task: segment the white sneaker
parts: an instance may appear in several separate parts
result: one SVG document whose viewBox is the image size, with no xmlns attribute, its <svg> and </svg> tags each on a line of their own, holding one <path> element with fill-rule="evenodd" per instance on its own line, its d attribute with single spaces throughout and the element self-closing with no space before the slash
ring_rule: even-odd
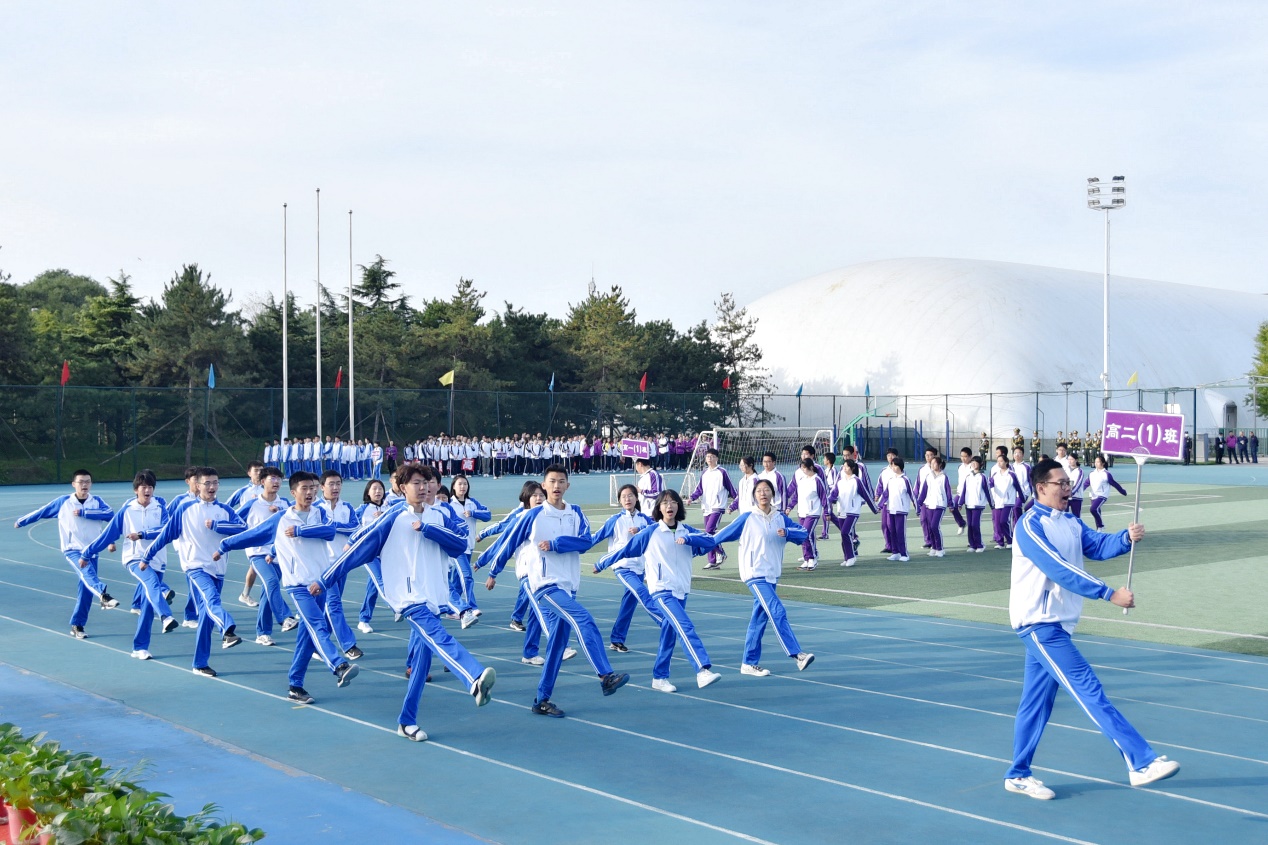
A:
<svg viewBox="0 0 1268 845">
<path fill-rule="evenodd" d="M 812 559 L 807 562 L 805 567 L 807 571 L 812 571 L 816 569 L 817 565 L 817 559 Z"/>
<path fill-rule="evenodd" d="M 412 725 L 406 726 L 402 725 L 398 725 L 398 735 L 414 742 L 422 742 L 427 740 L 427 734 L 420 728 L 416 725 Z"/>
<path fill-rule="evenodd" d="M 259 602 L 253 599 L 248 594 L 244 593 L 239 595 L 239 601 L 243 604 L 249 607 L 258 607 Z"/>
<path fill-rule="evenodd" d="M 755 664 L 742 664 L 740 674 L 761 677 L 769 676 L 770 671 Z"/>
<path fill-rule="evenodd" d="M 940 558 L 945 557 L 945 550 L 937 550 L 934 554 L 934 556 Z"/>
<path fill-rule="evenodd" d="M 358 622 L 357 628 L 360 632 L 368 634 L 374 632 L 373 627 L 369 623 L 363 622 Z"/>
<path fill-rule="evenodd" d="M 964 527 L 957 527 L 956 535 L 962 535 L 964 532 Z"/>
<path fill-rule="evenodd" d="M 714 683 L 720 679 L 721 675 L 708 669 L 702 669 L 697 674 L 697 682 L 699 688 L 704 688 Z"/>
<path fill-rule="evenodd" d="M 140 660 L 148 660 L 152 659 L 152 655 L 147 650 L 141 649 L 139 650 L 135 650 L 131 652 L 131 657 Z"/>
<path fill-rule="evenodd" d="M 854 566 L 856 562 L 856 558 L 850 558 L 846 560 L 840 565 L 846 567 L 850 567 Z"/>
<path fill-rule="evenodd" d="M 140 616 L 143 612 L 138 608 L 131 608 L 130 611 L 131 614 Z"/>
<path fill-rule="evenodd" d="M 1171 777 L 1179 771 L 1181 765 L 1176 761 L 1169 760 L 1166 756 L 1159 756 L 1147 766 L 1141 769 L 1129 772 L 1129 778 L 1131 786 L 1141 786 Z"/>
<path fill-rule="evenodd" d="M 971 549 L 971 551 L 978 553 L 984 553 L 985 549 L 984 547 L 982 547 L 975 549 Z"/>
<path fill-rule="evenodd" d="M 181 627 L 196 629 L 198 626 L 198 622 L 193 620 L 186 620 L 181 623 Z"/>
<path fill-rule="evenodd" d="M 813 653 L 803 653 L 798 654 L 794 657 L 799 671 L 804 671 L 808 666 L 812 664 L 815 659 Z"/>
<path fill-rule="evenodd" d="M 471 611 L 477 618 L 482 616 L 482 611 L 478 608 L 473 608 Z"/>
<path fill-rule="evenodd" d="M 571 659 L 576 656 L 578 652 L 575 648 L 569 647 L 564 650 L 562 659 L 567 660 Z"/>
<path fill-rule="evenodd" d="M 906 555 L 901 555 L 897 557 L 897 561 L 904 562 L 908 562 L 910 559 L 910 557 Z"/>
<path fill-rule="evenodd" d="M 654 678 L 651 685 L 653 690 L 659 691 L 667 693 L 672 693 L 677 691 L 677 687 L 671 683 L 668 679 L 656 679 Z"/>
<path fill-rule="evenodd" d="M 900 560 L 900 555 L 896 553 L 888 556 L 887 561 L 896 561 Z"/>
<path fill-rule="evenodd" d="M 1028 776 L 1024 778 L 1015 778 L 1005 779 L 1004 784 L 1006 791 L 1022 794 L 1040 800 L 1052 800 L 1055 796 L 1055 792 L 1051 789 L 1046 787 L 1043 783 L 1032 776 Z"/>
<path fill-rule="evenodd" d="M 478 617 L 471 611 L 469 610 L 461 614 L 460 618 L 461 622 L 461 628 L 465 630 L 478 622 Z"/>
<path fill-rule="evenodd" d="M 297 617 L 289 617 L 281 622 L 281 631 L 285 633 L 297 628 L 299 623 Z"/>
<path fill-rule="evenodd" d="M 544 665 L 544 658 L 539 655 L 535 655 L 531 657 L 521 657 L 521 663 L 533 666 L 540 666 Z"/>
<path fill-rule="evenodd" d="M 255 643 L 264 646 L 274 646 L 275 644 L 274 640 L 268 635 L 261 635 L 255 638 Z"/>
</svg>

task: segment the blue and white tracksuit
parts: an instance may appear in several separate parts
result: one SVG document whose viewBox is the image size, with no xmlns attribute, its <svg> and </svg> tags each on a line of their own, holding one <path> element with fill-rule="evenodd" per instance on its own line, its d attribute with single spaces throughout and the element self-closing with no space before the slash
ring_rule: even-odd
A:
<svg viewBox="0 0 1268 845">
<path fill-rule="evenodd" d="M 671 529 L 662 521 L 643 528 L 621 548 L 601 558 L 598 564 L 602 569 L 612 565 L 622 558 L 643 557 L 647 588 L 653 603 L 660 611 L 663 618 L 658 652 L 653 668 L 653 679 L 668 679 L 674 644 L 680 636 L 683 641 L 684 650 L 698 672 L 711 666 L 708 654 L 684 608 L 691 586 L 691 558 L 716 548 L 716 538 L 680 523 Z"/>
<path fill-rule="evenodd" d="M 207 502 L 199 498 L 189 498 L 182 502 L 170 513 L 158 536 L 146 551 L 142 559 L 150 565 L 157 554 L 169 543 L 175 543 L 182 568 L 188 578 L 198 611 L 198 623 L 193 668 L 202 668 L 208 666 L 212 628 L 217 626 L 223 633 L 236 626 L 233 618 L 223 607 L 221 601 L 226 565 L 224 555 L 214 561 L 212 555 L 219 551 L 217 535 L 233 536 L 240 533 L 247 527 L 234 511 L 218 501 Z M 212 526 L 208 529 L 206 520 L 211 520 Z"/>
<path fill-rule="evenodd" d="M 98 577 L 96 557 L 86 557 L 83 553 L 99 535 L 103 528 L 102 524 L 112 519 L 114 512 L 99 496 L 91 494 L 82 502 L 71 493 L 59 497 L 45 506 L 22 517 L 17 522 L 17 527 L 23 527 L 43 519 L 56 518 L 58 522 L 60 546 L 65 559 L 79 579 L 77 597 L 69 625 L 80 627 L 85 625 L 92 602 L 106 592 L 106 586 Z M 79 564 L 82 557 L 88 564 L 81 568 Z"/>
<path fill-rule="evenodd" d="M 545 503 L 529 509 L 519 517 L 498 545 L 486 551 L 479 559 L 483 565 L 502 565 L 525 543 L 530 543 L 537 560 L 528 566 L 527 582 L 533 598 L 543 613 L 548 641 L 542 677 L 538 685 L 537 701 L 547 701 L 552 694 L 571 632 L 576 631 L 580 649 L 600 677 L 610 674 L 612 669 L 605 652 L 600 632 L 592 615 L 575 598 L 580 582 L 580 553 L 591 548 L 589 525 L 580 507 L 565 503 L 561 509 Z M 537 545 L 547 541 L 550 551 L 541 551 Z"/>
<path fill-rule="evenodd" d="M 102 533 L 85 552 L 85 557 L 96 559 L 107 546 L 123 537 L 122 562 L 138 583 L 136 590 L 142 601 L 134 604 L 140 613 L 133 641 L 133 651 L 148 650 L 151 640 L 151 628 L 156 614 L 161 620 L 171 616 L 172 612 L 165 597 L 167 589 L 163 579 L 167 560 L 166 550 L 160 551 L 151 564 L 141 567 L 143 556 L 151 542 L 157 537 L 166 518 L 165 502 L 154 496 L 147 506 L 141 506 L 135 497 L 123 505 Z M 127 535 L 138 534 L 138 540 L 127 539 Z"/>
<path fill-rule="evenodd" d="M 362 607 L 359 612 L 359 621 L 366 624 L 371 622 L 380 592 L 378 585 L 381 577 L 378 559 L 366 562 L 367 579 Z M 383 504 L 377 505 L 371 502 L 364 503 L 357 509 L 356 514 L 359 525 L 363 528 L 387 511 L 390 506 L 386 499 Z"/>
<path fill-rule="evenodd" d="M 768 515 L 758 509 L 742 514 L 714 538 L 719 544 L 738 539 L 738 569 L 741 578 L 754 595 L 754 605 L 746 636 L 744 664 L 758 665 L 761 654 L 761 643 L 768 621 L 773 622 L 780 643 L 788 657 L 794 657 L 802 651 L 789 623 L 784 605 L 775 592 L 782 570 L 785 543 L 803 543 L 810 530 L 773 508 Z M 777 533 L 782 529 L 786 533 L 782 537 Z"/>
<path fill-rule="evenodd" d="M 271 636 L 274 622 L 280 622 L 292 615 L 283 595 L 280 566 L 273 557 L 272 541 L 245 547 L 235 544 L 231 548 L 245 548 L 251 566 L 258 574 L 263 587 L 263 595 L 257 610 L 256 637 Z M 276 514 L 291 506 L 291 502 L 279 496 L 272 502 L 266 501 L 261 495 L 247 500 L 237 511 L 248 527 L 254 527 L 266 521 Z"/>
<path fill-rule="evenodd" d="M 382 596 L 385 602 L 411 624 L 411 675 L 398 720 L 399 725 L 417 725 L 417 710 L 433 653 L 471 690 L 485 669 L 464 647 L 445 630 L 438 616 L 440 606 L 448 601 L 447 577 L 450 558 L 465 549 L 465 538 L 452 528 L 446 513 L 436 506 L 423 506 L 423 511 L 415 511 L 405 502 L 396 505 L 355 536 L 353 541 L 321 579 L 324 586 L 346 577 L 347 572 L 377 557 L 380 561 Z"/>
<path fill-rule="evenodd" d="M 517 599 L 511 618 L 525 625 L 522 652 L 523 658 L 530 660 L 540 654 L 539 642 L 546 629 L 546 622 L 540 606 L 533 597 L 528 581 L 528 571 L 539 559 L 539 551 L 526 539 L 519 547 L 511 551 L 515 564 L 515 575 L 518 585 Z M 503 533 L 498 541 L 478 558 L 474 568 L 478 570 L 488 560 L 499 559 L 491 567 L 489 576 L 496 580 L 505 566 L 505 558 L 499 558 L 501 545 L 510 535 Z M 502 528 L 512 524 L 527 511 L 522 507 L 514 511 L 495 528 Z"/>
<path fill-rule="evenodd" d="M 336 529 L 336 537 L 328 544 L 329 560 L 333 563 L 346 548 L 350 537 L 354 534 L 359 526 L 356 513 L 350 504 L 344 501 L 338 501 L 333 504 L 325 500 L 320 500 L 313 505 L 325 511 Z M 325 585 L 327 593 L 325 609 L 333 637 L 343 650 L 347 651 L 356 646 L 356 636 L 346 619 L 343 603 L 344 579 L 339 579 Z"/>
<path fill-rule="evenodd" d="M 628 558 L 623 558 L 612 565 L 613 572 L 625 587 L 609 639 L 613 643 L 625 643 L 635 610 L 640 604 L 660 627 L 664 625 L 664 617 L 652 601 L 645 582 L 645 566 L 642 556 Z M 625 511 L 612 515 L 591 538 L 593 546 L 607 538 L 609 554 L 622 548 L 634 534 L 655 523 L 646 515 L 637 510 L 631 512 Z M 595 564 L 595 571 L 602 571 L 601 561 Z"/>
<path fill-rule="evenodd" d="M 1157 756 L 1148 743 L 1110 702 L 1092 668 L 1070 640 L 1079 619 L 1084 598 L 1110 600 L 1115 590 L 1084 570 L 1084 558 L 1103 560 L 1129 552 L 1130 544 L 1126 530 L 1111 534 L 1099 534 L 1070 513 L 1036 503 L 1018 523 L 1013 546 L 1009 610 L 1011 624 L 1027 648 L 1022 694 L 1015 725 L 1013 764 L 1005 777 L 1020 778 L 1031 775 L 1030 764 L 1051 713 L 1058 687 L 1064 687 L 1102 732 L 1116 745 L 1130 770 L 1148 766 Z"/>
<path fill-rule="evenodd" d="M 476 608 L 471 559 L 477 536 L 476 523 L 480 521 L 486 522 L 490 520 L 491 514 L 488 508 L 473 498 L 468 497 L 464 502 L 453 498 L 449 504 L 459 518 L 464 521 L 468 532 L 465 552 L 455 557 L 456 566 L 451 569 L 449 578 L 451 603 L 461 612 Z"/>
<path fill-rule="evenodd" d="M 491 536 L 501 535 L 506 529 L 512 525 L 525 510 L 522 504 L 505 516 L 502 520 L 479 532 L 477 542 L 481 541 Z M 529 604 L 529 599 L 526 581 L 522 581 L 511 614 L 511 620 L 517 622 L 524 622 L 525 614 Z M 481 565 L 479 561 L 483 555 L 473 565 L 473 570 L 478 570 Z M 499 574 L 501 570 L 499 566 L 498 570 Z"/>
<path fill-rule="evenodd" d="M 187 622 L 198 622 L 198 611 L 196 606 L 194 590 L 186 575 L 187 585 L 187 599 L 183 611 L 183 619 Z M 194 500 L 198 498 L 196 494 L 189 492 L 183 492 L 174 497 L 172 501 L 165 506 L 167 517 L 171 515 L 182 503 L 188 500 Z"/>
<path fill-rule="evenodd" d="M 314 653 L 318 654 L 332 673 L 347 660 L 332 639 L 325 608 L 328 592 L 323 589 L 315 597 L 310 590 L 311 585 L 320 584 L 322 575 L 329 567 L 328 543 L 336 537 L 336 529 L 327 512 L 314 506 L 303 512 L 293 506 L 271 515 L 262 522 L 235 537 L 220 542 L 220 548 L 226 552 L 232 548 L 265 547 L 271 545 L 274 559 L 280 573 L 281 589 L 292 597 L 299 622 L 288 682 L 291 687 L 302 688 L 308 665 Z M 293 528 L 295 537 L 287 536 L 287 528 Z"/>
</svg>

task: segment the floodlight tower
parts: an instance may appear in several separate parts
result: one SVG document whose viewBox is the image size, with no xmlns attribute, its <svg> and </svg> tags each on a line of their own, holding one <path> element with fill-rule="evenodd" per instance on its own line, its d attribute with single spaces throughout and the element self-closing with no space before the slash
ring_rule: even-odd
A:
<svg viewBox="0 0 1268 845">
<path fill-rule="evenodd" d="M 1110 267 L 1110 211 L 1125 207 L 1125 177 L 1120 175 L 1112 177 L 1108 196 L 1104 195 L 1099 178 L 1090 176 L 1087 180 L 1087 203 L 1090 210 L 1104 212 L 1105 231 L 1103 301 L 1103 370 L 1101 374 L 1103 389 L 1103 407 L 1108 407 L 1110 397 L 1109 354 L 1110 344 L 1109 289 Z"/>
</svg>

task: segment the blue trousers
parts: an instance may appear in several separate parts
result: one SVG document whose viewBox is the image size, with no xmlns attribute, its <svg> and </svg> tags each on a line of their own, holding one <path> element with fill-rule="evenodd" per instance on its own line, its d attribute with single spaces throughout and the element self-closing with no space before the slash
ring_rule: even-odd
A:
<svg viewBox="0 0 1268 845">
<path fill-rule="evenodd" d="M 131 605 L 134 610 L 141 611 L 148 600 L 146 590 L 143 584 L 139 583 L 135 589 Z M 168 589 L 165 579 L 165 572 L 161 569 L 154 570 L 158 576 L 160 584 L 160 592 L 165 594 Z M 154 569 L 154 564 L 150 563 L 149 569 Z"/>
<path fill-rule="evenodd" d="M 342 595 L 346 582 L 346 576 L 329 586 L 326 592 L 325 612 L 335 642 L 345 651 L 349 650 L 356 645 L 356 637 L 346 619 L 344 612 Z"/>
<path fill-rule="evenodd" d="M 411 624 L 410 677 L 398 720 L 399 725 L 416 725 L 418 707 L 434 653 L 465 686 L 469 690 L 475 686 L 476 681 L 485 668 L 445 629 L 437 615 L 425 604 L 416 604 L 402 609 L 402 615 Z"/>
<path fill-rule="evenodd" d="M 575 600 L 575 595 L 555 585 L 547 585 L 536 591 L 533 597 L 543 614 L 548 639 L 542 677 L 539 683 L 537 701 L 544 701 L 549 699 L 562 664 L 564 651 L 567 647 L 570 631 L 575 630 L 578 637 L 580 648 L 598 675 L 602 676 L 613 672 L 606 656 L 601 635 L 593 616 Z"/>
<path fill-rule="evenodd" d="M 520 579 L 520 594 L 523 598 L 525 605 L 525 633 L 522 652 L 524 658 L 531 658 L 539 655 L 539 642 L 547 630 L 546 618 L 541 607 L 529 588 L 527 576 Z"/>
<path fill-rule="evenodd" d="M 194 668 L 207 667 L 210 655 L 211 637 L 213 626 L 223 632 L 235 625 L 233 618 L 222 606 L 221 599 L 224 577 L 211 574 L 202 569 L 194 569 L 186 572 L 197 607 L 198 617 L 198 624 L 193 664 Z"/>
<path fill-rule="evenodd" d="M 274 621 L 279 623 L 291 614 L 283 596 L 281 585 L 281 572 L 279 564 L 266 562 L 265 556 L 251 556 L 250 561 L 252 566 L 258 574 L 263 587 L 263 594 L 258 606 L 256 625 L 256 636 L 271 635 Z"/>
<path fill-rule="evenodd" d="M 97 559 L 89 560 L 88 565 L 82 568 L 78 564 L 81 557 L 81 550 L 68 550 L 63 553 L 79 580 L 77 597 L 69 625 L 81 627 L 85 625 L 94 599 L 98 599 L 106 590 L 106 585 L 99 579 L 97 571 Z"/>
<path fill-rule="evenodd" d="M 461 613 L 477 607 L 474 592 L 470 552 L 457 556 L 454 560 L 456 565 L 451 567 L 449 573 L 450 603 Z"/>
<path fill-rule="evenodd" d="M 611 631 L 610 642 L 624 644 L 636 609 L 640 604 L 659 626 L 663 625 L 663 616 L 653 603 L 645 584 L 644 576 L 626 568 L 613 569 L 616 576 L 626 588 L 621 600 L 616 618 Z"/>
<path fill-rule="evenodd" d="M 800 653 L 801 649 L 788 621 L 785 609 L 776 592 L 776 585 L 763 578 L 754 578 L 745 582 L 755 597 L 754 605 L 746 636 L 744 663 L 752 665 L 758 664 L 761 655 L 762 643 L 768 620 L 773 622 L 779 641 L 786 654 L 791 657 Z"/>
<path fill-rule="evenodd" d="M 151 629 L 156 613 L 161 620 L 173 614 L 164 596 L 165 589 L 162 580 L 162 573 L 151 565 L 142 570 L 138 561 L 127 564 L 128 570 L 138 582 L 138 588 L 142 593 L 146 600 L 141 610 L 133 642 L 133 650 L 148 650 L 151 640 Z"/>
<path fill-rule="evenodd" d="M 523 621 L 525 612 L 529 605 L 529 592 L 527 586 L 527 578 L 522 578 L 518 580 L 520 585 L 516 601 L 511 614 L 512 621 Z"/>
<path fill-rule="evenodd" d="M 1148 766 L 1158 756 L 1149 744 L 1110 702 L 1092 668 L 1074 645 L 1070 635 L 1058 624 L 1034 625 L 1023 638 L 1027 651 L 1022 694 L 1015 722 L 1013 763 L 1006 778 L 1021 778 L 1031 775 L 1031 762 L 1051 713 L 1058 687 L 1064 687 L 1096 725 L 1116 745 L 1130 770 Z"/>
<path fill-rule="evenodd" d="M 381 578 L 381 561 L 377 558 L 366 563 L 367 579 L 363 603 L 359 613 L 359 621 L 368 624 L 372 621 L 374 611 L 377 603 L 377 599 L 381 592 L 379 585 Z"/>
<path fill-rule="evenodd" d="M 193 585 L 189 578 L 188 573 L 186 573 L 187 583 L 187 601 L 183 611 L 184 621 L 198 621 L 198 614 Z"/>
<path fill-rule="evenodd" d="M 300 623 L 297 632 L 293 661 L 288 678 L 289 686 L 302 688 L 308 665 L 315 651 L 331 672 L 345 661 L 344 656 L 332 641 L 325 610 L 328 594 L 324 591 L 316 597 L 310 594 L 306 586 L 290 586 L 283 588 L 291 597 L 295 605 Z"/>
<path fill-rule="evenodd" d="M 673 595 L 671 591 L 659 591 L 651 595 L 652 599 L 664 616 L 658 652 L 653 668 L 653 679 L 668 679 L 670 672 L 670 663 L 676 640 L 681 637 L 688 657 L 698 671 L 710 667 L 711 663 L 706 650 L 685 610 L 686 598 L 680 600 Z"/>
</svg>

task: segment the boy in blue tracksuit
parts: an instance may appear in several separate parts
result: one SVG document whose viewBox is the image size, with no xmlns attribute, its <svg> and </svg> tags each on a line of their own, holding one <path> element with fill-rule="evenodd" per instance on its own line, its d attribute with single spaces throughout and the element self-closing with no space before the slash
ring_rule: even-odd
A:
<svg viewBox="0 0 1268 845">
<path fill-rule="evenodd" d="M 76 469 L 72 475 L 73 493 L 61 496 L 41 508 L 22 517 L 15 522 L 14 527 L 20 528 L 43 519 L 56 518 L 58 522 L 60 545 L 63 555 L 79 579 L 77 599 L 70 620 L 70 634 L 77 639 L 85 638 L 84 628 L 92 600 L 98 598 L 103 609 L 111 609 L 118 605 L 98 576 L 96 558 L 84 558 L 83 551 L 90 546 L 113 516 L 113 510 L 98 496 L 91 494 L 92 476 L 86 469 Z"/>
<path fill-rule="evenodd" d="M 231 548 L 246 548 L 251 573 L 257 573 L 263 584 L 263 595 L 258 604 L 255 643 L 264 646 L 273 646 L 274 642 L 271 636 L 274 622 L 280 623 L 283 633 L 297 628 L 298 620 L 292 616 L 283 596 L 280 568 L 274 557 L 270 542 L 246 546 L 235 544 Z M 282 477 L 281 471 L 275 467 L 259 468 L 260 491 L 258 495 L 249 498 L 235 511 L 249 528 L 254 528 L 290 506 L 291 502 L 278 495 Z"/>
<path fill-rule="evenodd" d="M 314 506 L 324 510 L 336 529 L 336 537 L 328 544 L 329 558 L 332 562 L 347 548 L 351 537 L 360 527 L 354 506 L 340 498 L 343 478 L 339 472 L 327 469 L 320 477 L 322 497 Z M 333 637 L 350 660 L 356 660 L 364 654 L 357 644 L 356 636 L 346 619 L 343 603 L 344 580 L 340 579 L 324 586 L 329 593 L 326 603 L 326 613 Z"/>
<path fill-rule="evenodd" d="M 188 578 L 198 611 L 198 620 L 192 672 L 213 678 L 218 674 L 208 665 L 212 629 L 217 626 L 222 632 L 222 648 L 227 649 L 240 644 L 233 618 L 224 608 L 221 600 L 226 564 L 218 549 L 218 535 L 237 535 L 247 527 L 236 513 L 218 500 L 219 479 L 217 471 L 210 467 L 200 467 L 197 476 L 198 497 L 184 500 L 173 509 L 158 536 L 144 554 L 143 561 L 149 566 L 157 554 L 170 543 L 175 543 L 182 568 Z"/>
<path fill-rule="evenodd" d="M 553 463 L 546 468 L 542 485 L 546 493 L 546 502 L 523 513 L 497 547 L 498 551 L 492 559 L 481 558 L 481 564 L 502 565 L 526 540 L 538 547 L 540 562 L 529 567 L 528 580 L 534 598 L 543 610 L 547 627 L 547 653 L 532 713 L 559 718 L 566 714 L 549 700 L 562 663 L 570 632 L 575 630 L 584 653 L 599 677 L 603 694 L 610 695 L 628 682 L 629 674 L 614 672 L 605 654 L 601 635 L 593 617 L 575 598 L 580 582 L 580 552 L 589 550 L 592 544 L 588 523 L 580 508 L 565 502 L 564 495 L 569 485 L 567 468 Z M 491 576 L 486 585 L 491 589 L 493 581 Z"/>
<path fill-rule="evenodd" d="M 1103 560 L 1126 553 L 1144 534 L 1143 526 L 1133 523 L 1128 529 L 1114 534 L 1097 533 L 1068 511 L 1072 487 L 1065 469 L 1056 461 L 1045 458 L 1034 467 L 1032 479 L 1037 503 L 1019 521 L 1013 547 L 1009 609 L 1011 624 L 1027 648 L 1022 694 L 1015 723 L 1013 763 L 1005 778 L 1005 790 L 1047 801 L 1056 794 L 1032 776 L 1030 764 L 1052 710 L 1058 687 L 1064 687 L 1102 732 L 1113 741 L 1126 762 L 1131 785 L 1140 786 L 1169 777 L 1179 771 L 1179 764 L 1155 753 L 1146 740 L 1109 701 L 1094 671 L 1072 642 L 1071 635 L 1079 619 L 1084 598 L 1105 600 L 1124 608 L 1134 607 L 1134 596 L 1128 588 L 1114 589 L 1085 571 L 1084 558 Z"/>
<path fill-rule="evenodd" d="M 235 548 L 270 549 L 273 560 L 269 565 L 278 568 L 280 589 L 289 594 L 297 609 L 299 622 L 292 663 L 288 677 L 288 698 L 302 705 L 315 701 L 303 687 L 308 665 L 314 654 L 320 657 L 335 677 L 339 687 L 345 687 L 358 673 L 358 668 L 350 663 L 333 642 L 324 605 L 330 594 L 321 586 L 321 577 L 329 564 L 328 542 L 336 537 L 336 528 L 324 510 L 314 506 L 319 490 L 317 475 L 299 470 L 290 476 L 289 485 L 295 503 L 268 515 L 263 521 L 236 536 L 220 541 L 218 554 L 222 555 Z"/>
<path fill-rule="evenodd" d="M 439 617 L 440 607 L 448 602 L 448 571 L 451 558 L 465 549 L 465 538 L 451 528 L 446 515 L 433 502 L 439 482 L 432 468 L 406 464 L 398 469 L 394 477 L 405 498 L 356 535 L 352 542 L 320 579 L 325 588 L 347 577 L 348 572 L 378 557 L 380 565 L 382 599 L 411 624 L 411 653 L 410 678 L 398 720 L 397 734 L 412 741 L 424 741 L 428 736 L 417 724 L 417 710 L 434 653 L 453 674 L 465 683 L 479 707 L 488 703 L 496 675 L 493 669 L 484 667 L 444 629 Z"/>
<path fill-rule="evenodd" d="M 123 539 L 122 563 L 138 582 L 137 590 L 143 599 L 138 611 L 140 617 L 134 635 L 132 657 L 143 660 L 152 659 L 149 650 L 152 623 L 156 615 L 161 621 L 162 631 L 167 634 L 179 626 L 168 603 L 171 593 L 163 581 L 166 564 L 166 553 L 162 552 L 149 564 L 143 563 L 143 556 L 149 545 L 159 534 L 166 519 L 166 509 L 162 499 L 154 495 L 156 478 L 149 469 L 138 472 L 133 481 L 135 496 L 123 505 L 102 533 L 82 554 L 81 560 L 94 561 L 106 548 L 114 552 L 116 541 Z"/>
</svg>

